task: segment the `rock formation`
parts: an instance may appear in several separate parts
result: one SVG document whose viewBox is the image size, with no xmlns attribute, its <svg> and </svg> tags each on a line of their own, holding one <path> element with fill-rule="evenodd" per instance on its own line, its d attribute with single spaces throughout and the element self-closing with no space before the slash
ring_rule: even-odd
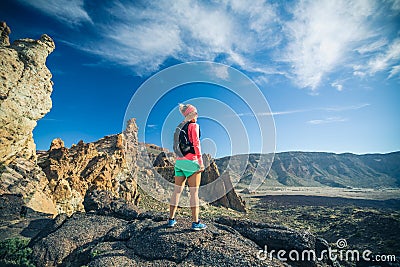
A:
<svg viewBox="0 0 400 267">
<path fill-rule="evenodd" d="M 45 64 L 47 56 L 54 50 L 55 45 L 52 39 L 47 35 L 43 34 L 39 40 L 27 39 L 17 40 L 10 45 L 8 36 L 10 32 L 9 27 L 2 21 L 0 27 L 1 34 L 0 45 L 0 152 L 0 164 L 7 164 L 18 158 L 31 159 L 35 159 L 36 155 L 35 151 L 36 147 L 33 138 L 32 132 L 36 125 L 36 121 L 42 118 L 45 114 L 49 112 L 52 106 L 52 102 L 50 96 L 52 92 L 52 87 L 51 74 Z"/>
<path fill-rule="evenodd" d="M 124 199 L 136 205 L 139 200 L 139 195 L 136 182 L 130 169 L 127 165 L 124 149 L 131 151 L 128 155 L 135 158 L 135 142 L 137 142 L 137 128 L 134 120 L 131 120 L 127 127 L 127 130 L 122 134 L 107 136 L 93 143 L 85 143 L 82 141 L 68 149 L 63 144 L 62 140 L 58 139 L 53 140 L 49 151 L 40 154 L 38 160 L 38 165 L 42 168 L 46 175 L 49 182 L 49 187 L 51 191 L 59 213 L 64 213 L 71 214 L 76 211 L 84 211 L 83 201 L 86 194 L 95 190 L 111 192 L 115 197 Z M 130 162 L 134 164 L 136 159 L 132 158 Z"/>
<path fill-rule="evenodd" d="M 157 155 L 153 163 L 153 166 L 156 167 L 173 167 L 174 165 L 174 157 L 173 153 L 169 153 L 161 152 L 161 153 Z"/>
<path fill-rule="evenodd" d="M 10 28 L 2 21 L 0 27 L 0 196 L 4 200 L 16 198 L 21 202 L 16 211 L 18 215 L 24 214 L 27 210 L 34 210 L 38 212 L 56 215 L 57 211 L 52 199 L 46 176 L 36 164 L 36 157 L 35 146 L 32 136 L 32 131 L 36 125 L 36 121 L 43 117 L 51 109 L 52 75 L 45 65 L 47 56 L 55 49 L 54 41 L 48 35 L 42 35 L 39 40 L 26 39 L 18 40 L 11 45 L 9 40 Z"/>
<path fill-rule="evenodd" d="M 8 46 L 10 45 L 9 38 L 9 34 L 11 33 L 10 29 L 6 24 L 5 22 L 0 22 L 0 46 Z"/>
<path fill-rule="evenodd" d="M 213 182 L 217 180 L 216 184 L 213 187 L 212 191 L 212 195 L 223 195 L 222 197 L 212 202 L 213 205 L 226 207 L 231 208 L 238 211 L 245 212 L 245 202 L 235 191 L 232 184 L 231 179 L 228 171 L 220 175 L 218 167 L 216 164 L 214 159 L 212 159 L 210 155 L 204 154 L 203 157 L 203 161 L 206 168 L 204 172 L 202 173 L 201 186 L 206 185 Z M 225 195 L 224 192 L 228 192 Z M 221 178 L 218 180 L 216 179 Z"/>
</svg>

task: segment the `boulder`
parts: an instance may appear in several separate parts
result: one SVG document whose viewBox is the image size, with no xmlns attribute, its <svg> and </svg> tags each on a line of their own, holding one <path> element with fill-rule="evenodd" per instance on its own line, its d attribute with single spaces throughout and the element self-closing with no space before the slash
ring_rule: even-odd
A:
<svg viewBox="0 0 400 267">
<path fill-rule="evenodd" d="M 139 211 L 138 207 L 130 202 L 122 198 L 116 198 L 111 192 L 107 191 L 99 191 L 95 190 L 93 191 L 88 191 L 85 196 L 83 204 L 86 212 L 90 212 L 101 215 L 107 215 L 127 220 L 131 220 L 137 218 Z"/>
<path fill-rule="evenodd" d="M 124 225 L 127 222 L 113 217 L 101 216 L 92 214 L 78 213 L 80 212 L 74 214 L 69 218 L 63 221 L 61 225 L 55 225 L 59 227 L 52 227 L 52 232 L 45 230 L 47 235 L 40 239 L 32 240 L 31 245 L 33 251 L 32 256 L 37 266 L 58 266 L 67 262 L 77 262 L 81 261 L 82 254 L 86 251 L 93 245 L 100 241 L 112 228 Z M 68 266 L 82 266 L 72 264 Z"/>
<path fill-rule="evenodd" d="M 44 229 L 48 222 L 52 221 L 53 214 L 48 214 L 34 211 L 34 210 L 26 206 L 25 202 L 21 194 L 2 194 L 0 197 L 0 236 L 1 240 L 3 240 L 16 237 L 31 238 L 37 235 L 40 231 Z"/>
<path fill-rule="evenodd" d="M 29 208 L 38 212 L 55 215 L 57 214 L 57 210 L 53 201 L 53 197 L 45 174 L 34 162 L 21 158 L 17 158 L 11 163 L 3 168 L 0 172 L 0 195 L 20 195 L 23 202 L 24 202 L 23 207 Z"/>
<path fill-rule="evenodd" d="M 50 151 L 57 150 L 58 150 L 65 147 L 64 145 L 64 141 L 60 138 L 55 138 L 57 139 L 52 140 L 50 147 Z"/>
</svg>

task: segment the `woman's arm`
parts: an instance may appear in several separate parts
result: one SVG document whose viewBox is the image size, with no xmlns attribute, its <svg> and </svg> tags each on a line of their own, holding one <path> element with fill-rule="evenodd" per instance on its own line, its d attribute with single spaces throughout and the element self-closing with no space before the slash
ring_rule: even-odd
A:
<svg viewBox="0 0 400 267">
<path fill-rule="evenodd" d="M 194 147 L 196 157 L 200 166 L 200 167 L 204 167 L 203 164 L 201 149 L 200 145 L 199 134 L 199 125 L 196 123 L 189 123 L 190 131 L 188 131 L 190 135 L 190 137 L 189 137 Z"/>
</svg>

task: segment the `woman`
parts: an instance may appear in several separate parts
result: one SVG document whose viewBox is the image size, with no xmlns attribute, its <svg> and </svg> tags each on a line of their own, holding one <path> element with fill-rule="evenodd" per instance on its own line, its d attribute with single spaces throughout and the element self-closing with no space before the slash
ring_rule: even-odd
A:
<svg viewBox="0 0 400 267">
<path fill-rule="evenodd" d="M 201 179 L 201 173 L 204 169 L 199 139 L 200 135 L 199 125 L 196 123 L 198 117 L 197 110 L 193 105 L 187 104 L 180 104 L 179 107 L 181 114 L 185 117 L 184 122 L 188 122 L 187 131 L 188 138 L 193 147 L 193 149 L 186 155 L 177 158 L 174 169 L 175 173 L 175 182 L 174 191 L 171 198 L 170 205 L 170 213 L 167 225 L 168 227 L 172 227 L 176 224 L 175 215 L 178 205 L 180 196 L 187 180 L 190 191 L 190 204 L 192 215 L 192 230 L 202 230 L 206 228 L 206 225 L 200 222 L 199 217 L 199 202 L 198 191 Z"/>
</svg>

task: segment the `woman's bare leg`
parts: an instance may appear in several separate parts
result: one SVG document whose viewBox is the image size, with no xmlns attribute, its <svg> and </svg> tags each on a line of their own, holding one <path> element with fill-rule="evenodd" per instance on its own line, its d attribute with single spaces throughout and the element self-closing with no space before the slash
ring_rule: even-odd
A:
<svg viewBox="0 0 400 267">
<path fill-rule="evenodd" d="M 173 219 L 177 210 L 180 197 L 181 194 L 183 190 L 186 180 L 187 179 L 183 176 L 175 176 L 175 182 L 174 191 L 171 197 L 170 204 L 170 213 L 169 218 L 172 219 Z"/>
<path fill-rule="evenodd" d="M 198 222 L 199 220 L 199 201 L 198 192 L 200 184 L 201 178 L 201 174 L 202 173 L 198 172 L 188 177 L 188 183 L 190 191 L 190 205 L 192 213 L 192 218 L 193 222 Z"/>
</svg>

